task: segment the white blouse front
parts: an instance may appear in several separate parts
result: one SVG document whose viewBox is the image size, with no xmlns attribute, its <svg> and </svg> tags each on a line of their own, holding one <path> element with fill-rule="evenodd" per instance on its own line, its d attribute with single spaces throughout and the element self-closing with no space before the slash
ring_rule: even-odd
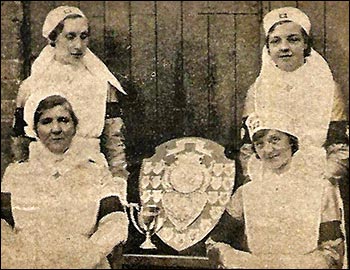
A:
<svg viewBox="0 0 350 270">
<path fill-rule="evenodd" d="M 250 175 L 251 181 L 245 184 L 236 191 L 232 198 L 228 208 L 229 213 L 235 218 L 240 219 L 244 219 L 249 249 L 254 254 L 305 254 L 316 249 L 318 245 L 320 223 L 324 222 L 333 221 L 341 221 L 341 215 L 340 211 L 341 205 L 336 195 L 336 186 L 334 186 L 327 180 L 322 178 L 320 173 L 307 167 L 307 162 L 296 153 L 293 157 L 290 170 L 278 176 L 264 168 L 261 161 L 253 157 L 250 164 Z"/>
<path fill-rule="evenodd" d="M 53 267 L 60 265 L 60 259 L 63 264 L 76 256 L 81 256 L 79 249 L 101 249 L 88 240 L 90 236 L 95 230 L 100 200 L 106 197 L 118 194 L 118 186 L 107 169 L 83 157 L 79 158 L 79 154 L 73 149 L 69 149 L 63 158 L 53 154 L 44 148 L 40 142 L 34 142 L 39 148 L 32 152 L 28 162 L 12 164 L 6 170 L 1 187 L 2 191 L 11 193 L 11 202 L 16 234 L 11 245 L 21 254 L 28 256 L 32 256 L 33 260 L 28 259 L 28 268 L 31 264 L 42 266 L 48 263 Z M 113 222 L 113 233 L 119 229 L 123 235 L 126 220 L 122 212 L 119 218 Z M 109 242 L 105 245 L 114 247 L 115 237 L 110 237 L 103 242 Z M 109 249 L 106 254 L 110 253 Z"/>
</svg>

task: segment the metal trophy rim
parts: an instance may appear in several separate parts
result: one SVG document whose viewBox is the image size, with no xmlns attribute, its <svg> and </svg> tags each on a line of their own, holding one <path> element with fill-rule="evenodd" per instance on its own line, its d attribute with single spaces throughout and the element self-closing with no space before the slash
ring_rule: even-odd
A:
<svg viewBox="0 0 350 270">
<path fill-rule="evenodd" d="M 144 241 L 140 246 L 140 248 L 145 249 L 157 249 L 157 248 L 154 244 L 151 239 L 152 235 L 156 233 L 161 227 L 162 226 L 156 226 L 160 223 L 157 221 L 155 222 L 156 224 L 152 234 L 151 234 L 150 230 L 142 230 L 138 224 L 138 223 L 135 218 L 135 214 L 134 208 L 136 209 L 138 217 L 141 214 L 142 210 L 146 207 L 152 207 L 160 209 L 155 217 L 157 220 L 161 210 L 161 209 L 158 205 L 152 204 L 143 206 L 136 203 L 129 203 L 130 214 L 130 218 L 132 222 L 134 227 L 136 228 L 139 233 L 145 235 L 146 239 Z"/>
</svg>

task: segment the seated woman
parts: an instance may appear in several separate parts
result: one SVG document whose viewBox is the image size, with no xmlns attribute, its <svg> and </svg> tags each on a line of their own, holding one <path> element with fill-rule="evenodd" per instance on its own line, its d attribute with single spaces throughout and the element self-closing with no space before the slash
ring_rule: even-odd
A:
<svg viewBox="0 0 350 270">
<path fill-rule="evenodd" d="M 38 101 L 35 106 L 25 109 L 26 119 L 32 119 L 33 129 L 39 140 L 32 142 L 38 146 L 32 148 L 28 161 L 9 165 L 5 172 L 1 186 L 2 196 L 6 194 L 11 196 L 11 200 L 14 228 L 1 219 L 1 268 L 103 268 L 110 268 L 106 257 L 116 245 L 123 243 L 127 239 L 128 219 L 117 197 L 118 187 L 107 167 L 99 164 L 84 154 L 84 149 L 75 145 L 75 136 L 78 124 L 78 120 L 69 102 L 63 96 L 53 95 Z M 102 209 L 104 202 L 115 198 L 114 208 L 109 213 Z"/>
<path fill-rule="evenodd" d="M 233 195 L 227 210 L 233 218 L 243 221 L 248 250 L 244 251 L 238 250 L 225 243 L 213 241 L 214 237 L 207 241 L 207 250 L 209 258 L 219 267 L 228 268 L 341 268 L 344 260 L 344 225 L 341 210 L 342 206 L 338 186 L 333 184 L 322 175 L 322 170 L 309 165 L 302 151 L 298 150 L 298 135 L 295 131 L 293 120 L 286 115 L 274 113 L 269 115 L 259 115 L 253 114 L 249 116 L 246 123 L 256 152 L 256 156 L 252 156 L 248 164 L 248 173 L 250 180 L 243 184 Z"/>
</svg>

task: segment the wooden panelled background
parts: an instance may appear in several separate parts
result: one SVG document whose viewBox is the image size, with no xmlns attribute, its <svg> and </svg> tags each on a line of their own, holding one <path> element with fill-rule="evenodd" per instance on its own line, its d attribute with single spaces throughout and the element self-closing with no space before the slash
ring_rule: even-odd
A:
<svg viewBox="0 0 350 270">
<path fill-rule="evenodd" d="M 22 66 L 20 79 L 27 77 L 30 72 L 30 65 L 47 43 L 41 35 L 42 24 L 48 12 L 55 7 L 61 5 L 71 5 L 79 7 L 89 18 L 92 32 L 89 46 L 107 65 L 120 81 L 129 95 L 119 96 L 124 112 L 126 144 L 131 175 L 129 180 L 134 193 L 140 163 L 142 159 L 153 154 L 154 147 L 170 139 L 185 136 L 199 136 L 213 140 L 223 145 L 229 157 L 234 158 L 238 149 L 239 127 L 245 96 L 248 88 L 258 75 L 260 67 L 260 54 L 264 41 L 261 24 L 263 16 L 272 9 L 284 6 L 295 6 L 306 12 L 311 18 L 315 49 L 328 60 L 337 82 L 341 84 L 346 99 L 348 100 L 349 50 L 349 2 L 343 1 L 234 1 L 144 1 L 13 1 L 22 14 L 19 34 L 21 46 L 18 57 Z M 18 88 L 18 84 L 1 90 L 2 116 L 2 148 L 1 169 L 2 173 L 11 159 L 8 130 L 11 124 L 15 98 Z M 3 50 L 10 50 L 10 46 L 2 47 L 11 37 L 2 33 L 11 32 L 2 16 L 1 24 L 2 66 L 6 58 L 3 54 Z M 10 6 L 2 2 L 2 14 L 8 13 L 3 8 Z M 2 68 L 2 86 L 5 81 Z"/>
</svg>

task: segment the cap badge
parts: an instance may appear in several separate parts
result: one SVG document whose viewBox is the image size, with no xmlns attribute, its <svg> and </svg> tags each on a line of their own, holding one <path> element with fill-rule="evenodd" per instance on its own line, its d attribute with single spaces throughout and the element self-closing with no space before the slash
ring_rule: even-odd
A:
<svg viewBox="0 0 350 270">
<path fill-rule="evenodd" d="M 72 10 L 70 9 L 65 9 L 64 12 L 65 14 L 72 13 Z"/>
<path fill-rule="evenodd" d="M 288 17 L 287 13 L 280 13 L 279 16 L 279 18 L 288 18 Z"/>
<path fill-rule="evenodd" d="M 260 120 L 256 115 L 255 117 L 251 117 L 248 121 L 247 125 L 249 130 L 253 131 L 260 127 L 261 125 Z"/>
</svg>

